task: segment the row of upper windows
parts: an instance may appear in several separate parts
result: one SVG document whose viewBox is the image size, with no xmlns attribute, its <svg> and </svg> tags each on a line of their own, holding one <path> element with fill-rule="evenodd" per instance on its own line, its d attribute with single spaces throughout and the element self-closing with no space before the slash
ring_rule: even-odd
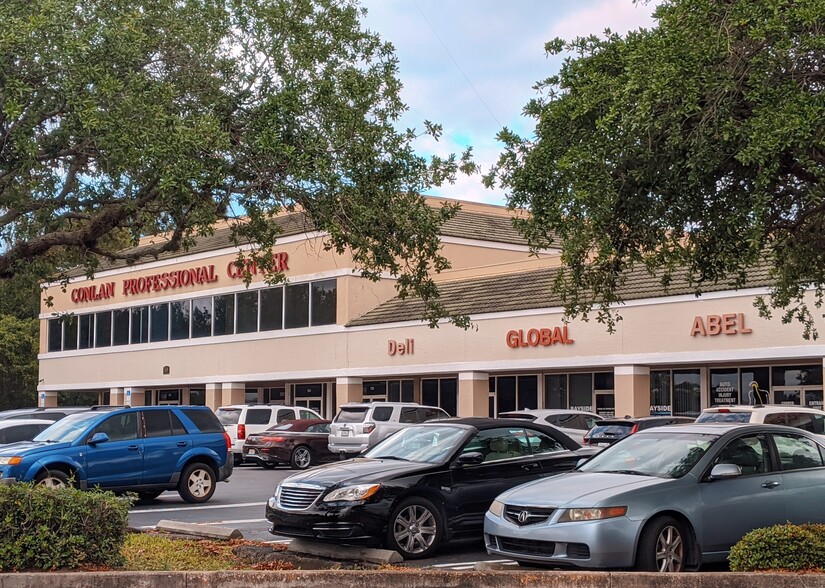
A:
<svg viewBox="0 0 825 588">
<path fill-rule="evenodd" d="M 336 279 L 331 279 L 206 297 L 92 313 L 65 316 L 49 319 L 48 338 L 48 351 L 53 352 L 176 340 L 336 324 L 337 292 Z"/>
</svg>

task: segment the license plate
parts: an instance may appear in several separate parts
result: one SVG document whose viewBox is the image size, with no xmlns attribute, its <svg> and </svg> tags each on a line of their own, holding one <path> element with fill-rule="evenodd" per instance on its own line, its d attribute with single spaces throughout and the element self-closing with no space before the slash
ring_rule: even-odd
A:
<svg viewBox="0 0 825 588">
<path fill-rule="evenodd" d="M 596 444 L 598 445 L 596 446 L 603 447 L 607 447 L 611 444 L 609 443 L 601 442 Z"/>
<path fill-rule="evenodd" d="M 345 430 L 342 430 L 341 432 L 341 436 L 344 437 L 350 436 L 349 435 L 349 431 Z"/>
<path fill-rule="evenodd" d="M 259 452 L 255 449 L 249 449 L 248 452 L 248 454 L 256 454 Z"/>
</svg>

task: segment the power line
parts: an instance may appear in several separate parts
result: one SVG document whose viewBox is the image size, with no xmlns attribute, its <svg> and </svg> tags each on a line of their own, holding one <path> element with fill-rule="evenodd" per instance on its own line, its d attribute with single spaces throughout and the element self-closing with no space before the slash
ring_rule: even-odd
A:
<svg viewBox="0 0 825 588">
<path fill-rule="evenodd" d="M 484 100 L 474 86 L 466 74 L 452 54 L 420 7 L 417 0 L 413 0 L 414 4 L 434 34 L 458 70 L 459 70 L 466 81 L 499 128 L 503 128 L 503 125 L 498 120 Z"/>
</svg>

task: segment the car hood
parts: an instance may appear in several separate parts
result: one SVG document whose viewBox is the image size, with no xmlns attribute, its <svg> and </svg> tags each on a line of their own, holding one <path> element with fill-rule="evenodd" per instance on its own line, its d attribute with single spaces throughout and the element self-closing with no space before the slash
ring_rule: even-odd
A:
<svg viewBox="0 0 825 588">
<path fill-rule="evenodd" d="M 498 500 L 505 503 L 526 506 L 580 507 L 598 506 L 616 496 L 627 492 L 677 482 L 675 479 L 625 474 L 611 473 L 570 472 L 528 483 L 508 491 L 499 496 Z"/>
<path fill-rule="evenodd" d="M 293 475 L 284 480 L 284 483 L 304 483 L 327 487 L 344 483 L 374 483 L 431 470 L 435 464 L 372 458 L 355 458 L 314 468 L 305 472 Z"/>
<path fill-rule="evenodd" d="M 72 445 L 69 443 L 53 443 L 26 441 L 22 441 L 0 446 L 0 457 L 29 455 L 44 452 L 64 449 Z"/>
</svg>

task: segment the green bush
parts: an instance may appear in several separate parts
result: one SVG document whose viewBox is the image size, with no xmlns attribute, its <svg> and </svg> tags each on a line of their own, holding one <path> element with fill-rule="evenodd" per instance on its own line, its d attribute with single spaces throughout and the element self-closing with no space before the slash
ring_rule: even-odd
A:
<svg viewBox="0 0 825 588">
<path fill-rule="evenodd" d="M 68 488 L 52 489 L 24 484 L 15 484 L 10 486 L 0 486 L 0 572 L 28 570 L 52 570 L 60 568 L 74 568 L 87 565 L 118 566 L 123 564 L 122 547 L 125 539 L 130 499 L 117 497 L 110 492 L 84 491 Z"/>
<path fill-rule="evenodd" d="M 825 570 L 825 525 L 818 524 L 804 525 L 783 524 L 751 531 L 742 538 L 731 550 L 729 557 L 731 571 L 745 571 L 782 570 L 792 571 L 813 570 Z"/>
</svg>

